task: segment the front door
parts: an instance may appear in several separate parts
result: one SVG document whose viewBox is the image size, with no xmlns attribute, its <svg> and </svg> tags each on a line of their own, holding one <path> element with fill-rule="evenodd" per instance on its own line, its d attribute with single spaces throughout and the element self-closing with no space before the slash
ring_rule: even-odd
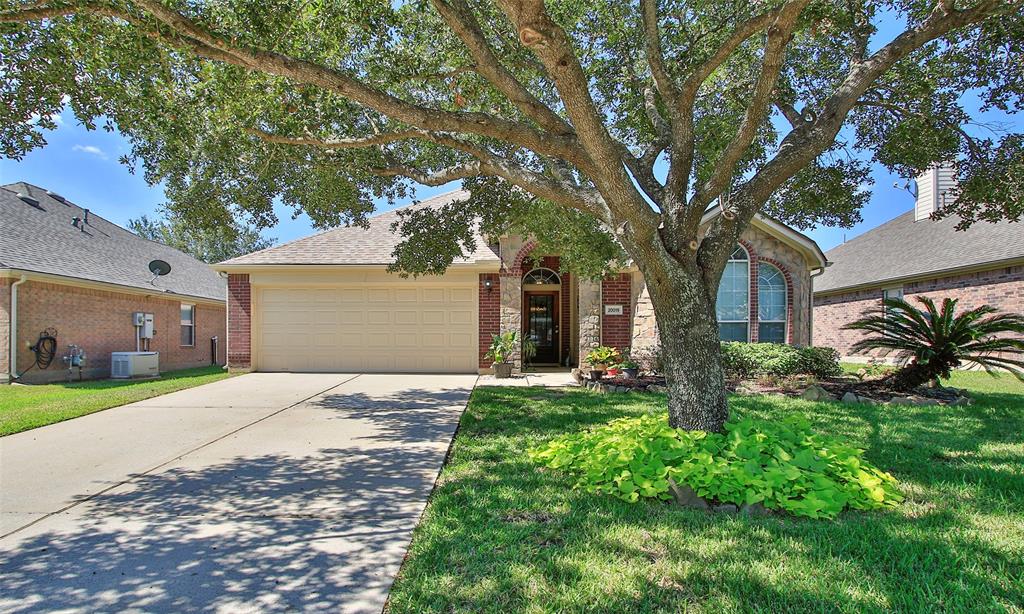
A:
<svg viewBox="0 0 1024 614">
<path fill-rule="evenodd" d="M 532 362 L 538 364 L 559 364 L 559 325 L 558 294 L 554 292 L 527 292 L 525 296 L 526 314 L 524 326 L 526 337 L 532 339 L 536 346 L 536 354 Z"/>
</svg>

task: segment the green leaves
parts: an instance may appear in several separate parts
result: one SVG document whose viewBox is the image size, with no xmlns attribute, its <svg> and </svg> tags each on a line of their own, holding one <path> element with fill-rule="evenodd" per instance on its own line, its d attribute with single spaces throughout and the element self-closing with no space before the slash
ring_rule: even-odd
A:
<svg viewBox="0 0 1024 614">
<path fill-rule="evenodd" d="M 577 486 L 591 492 L 611 495 L 632 502 L 641 498 L 670 500 L 668 478 L 687 484 L 701 496 L 721 503 L 750 504 L 761 502 L 765 507 L 814 518 L 831 518 L 847 507 L 864 510 L 894 506 L 902 500 L 893 477 L 862 460 L 863 451 L 828 437 L 813 433 L 805 416 L 792 415 L 773 423 L 746 418 L 728 423 L 724 435 L 671 429 L 663 415 L 647 415 L 636 418 L 622 418 L 588 431 L 567 435 L 528 451 L 531 460 L 550 468 L 568 471 L 577 477 Z"/>
<path fill-rule="evenodd" d="M 862 331 L 867 335 L 852 346 L 852 352 L 874 349 L 892 350 L 904 358 L 913 358 L 911 362 L 890 376 L 892 384 L 899 389 L 909 389 L 939 378 L 949 378 L 952 369 L 964 362 L 974 363 L 995 374 L 1004 369 L 1024 382 L 1024 316 L 1017 314 L 1001 314 L 987 304 L 961 313 L 956 312 L 957 299 L 945 298 L 939 308 L 929 296 L 918 296 L 917 301 L 924 308 L 918 309 L 902 298 L 883 299 L 883 309 L 872 312 L 844 327 Z"/>
<path fill-rule="evenodd" d="M 745 378 L 761 375 L 785 376 L 799 374 L 809 374 L 819 377 L 835 376 L 841 373 L 838 354 L 835 349 L 826 347 L 808 347 L 798 348 L 784 344 L 732 342 L 721 343 L 721 357 L 723 368 L 728 375 Z"/>
</svg>

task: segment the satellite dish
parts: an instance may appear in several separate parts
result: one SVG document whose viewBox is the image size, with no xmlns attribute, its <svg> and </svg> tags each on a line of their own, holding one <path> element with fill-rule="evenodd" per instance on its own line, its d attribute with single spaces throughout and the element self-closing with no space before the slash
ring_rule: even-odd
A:
<svg viewBox="0 0 1024 614">
<path fill-rule="evenodd" d="M 156 259 L 150 262 L 148 266 L 149 270 L 154 276 L 150 283 L 152 284 L 158 277 L 166 275 L 172 270 L 170 264 L 162 260 Z"/>
</svg>

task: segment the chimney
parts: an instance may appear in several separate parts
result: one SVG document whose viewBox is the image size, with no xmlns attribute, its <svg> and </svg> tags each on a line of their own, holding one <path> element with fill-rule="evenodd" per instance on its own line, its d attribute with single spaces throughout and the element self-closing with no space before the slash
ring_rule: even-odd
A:
<svg viewBox="0 0 1024 614">
<path fill-rule="evenodd" d="M 915 222 L 929 219 L 931 214 L 941 209 L 945 202 L 952 202 L 957 196 L 953 193 L 957 184 L 955 166 L 949 162 L 936 165 L 926 170 L 917 177 L 917 198 L 915 204 Z"/>
</svg>

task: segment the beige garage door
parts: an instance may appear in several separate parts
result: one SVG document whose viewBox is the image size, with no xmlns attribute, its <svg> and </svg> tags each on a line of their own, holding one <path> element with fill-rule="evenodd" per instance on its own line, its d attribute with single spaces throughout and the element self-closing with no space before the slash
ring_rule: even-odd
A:
<svg viewBox="0 0 1024 614">
<path fill-rule="evenodd" d="M 256 288 L 254 349 L 258 369 L 264 371 L 328 372 L 475 372 L 477 368 L 477 289 L 475 285 L 410 285 L 396 286 L 354 285 L 312 288 Z"/>
</svg>

